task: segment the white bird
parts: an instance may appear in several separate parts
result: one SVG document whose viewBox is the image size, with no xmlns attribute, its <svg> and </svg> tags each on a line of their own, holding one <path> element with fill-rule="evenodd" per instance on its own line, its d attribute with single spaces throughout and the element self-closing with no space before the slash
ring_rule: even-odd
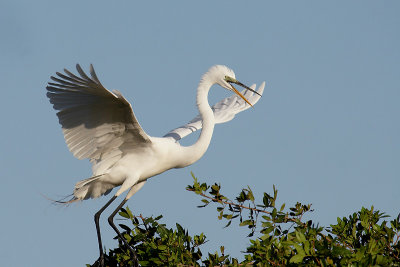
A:
<svg viewBox="0 0 400 267">
<path fill-rule="evenodd" d="M 169 132 L 162 138 L 149 136 L 140 126 L 129 103 L 118 90 L 109 91 L 99 81 L 92 65 L 90 67 L 91 78 L 87 76 L 77 63 L 76 67 L 80 77 L 75 75 L 66 69 L 64 74 L 57 72 L 58 77 L 50 77 L 55 82 L 49 82 L 47 88 L 47 96 L 57 113 L 68 148 L 76 158 L 81 159 L 88 158 L 92 164 L 93 177 L 77 182 L 75 186 L 72 199 L 66 203 L 107 195 L 115 187 L 121 186 L 113 197 L 95 214 L 95 221 L 100 252 L 99 265 L 104 266 L 104 256 L 99 225 L 99 219 L 102 212 L 119 196 L 124 192 L 129 190 L 126 196 L 119 206 L 113 211 L 108 219 L 109 223 L 124 243 L 134 252 L 113 222 L 114 216 L 126 202 L 132 196 L 144 185 L 147 179 L 173 168 L 181 168 L 192 164 L 201 158 L 209 146 L 215 124 L 230 121 L 238 113 L 247 109 L 258 102 L 263 92 L 265 85 L 264 81 L 256 92 L 254 85 L 250 88 L 237 81 L 234 72 L 226 66 L 218 65 L 211 67 L 202 77 L 197 90 L 197 106 L 200 114 L 187 124 Z M 217 103 L 211 108 L 208 103 L 208 92 L 215 83 L 235 94 Z M 177 141 L 200 128 L 203 128 L 197 141 L 192 146 L 181 146 Z M 240 92 L 232 84 L 236 84 L 246 89 Z"/>
</svg>

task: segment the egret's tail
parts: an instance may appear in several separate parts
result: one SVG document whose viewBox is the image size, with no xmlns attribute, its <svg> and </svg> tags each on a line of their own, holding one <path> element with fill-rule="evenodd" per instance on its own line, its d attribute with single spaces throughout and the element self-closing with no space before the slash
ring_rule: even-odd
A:
<svg viewBox="0 0 400 267">
<path fill-rule="evenodd" d="M 69 201 L 85 200 L 91 198 L 96 198 L 101 196 L 102 195 L 106 195 L 111 192 L 111 190 L 116 186 L 110 183 L 103 181 L 107 179 L 108 175 L 109 174 L 102 174 L 100 175 L 94 176 L 76 183 L 73 193 L 73 197 L 74 198 Z"/>
<path fill-rule="evenodd" d="M 84 180 L 77 182 L 74 189 L 73 194 L 67 196 L 59 200 L 51 199 L 45 196 L 44 197 L 50 200 L 56 204 L 64 204 L 68 205 L 77 201 L 85 200 L 91 198 L 96 198 L 102 195 L 106 195 L 111 192 L 111 190 L 117 185 L 114 185 L 104 181 L 104 178 L 108 178 L 108 174 L 102 174 L 100 175 L 94 176 Z"/>
</svg>

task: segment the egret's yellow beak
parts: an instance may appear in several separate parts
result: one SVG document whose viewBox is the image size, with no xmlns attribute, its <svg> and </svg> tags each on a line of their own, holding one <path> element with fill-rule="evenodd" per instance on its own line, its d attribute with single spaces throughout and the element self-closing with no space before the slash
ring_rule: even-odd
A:
<svg viewBox="0 0 400 267">
<path fill-rule="evenodd" d="M 231 86 L 233 91 L 238 95 L 247 103 L 251 106 L 253 107 L 253 106 L 237 89 L 231 84 L 233 83 L 238 85 L 246 89 L 247 90 L 252 91 L 252 92 L 257 94 L 261 96 L 258 92 L 252 89 L 245 85 L 233 78 L 228 76 L 225 76 L 225 81 L 229 83 Z"/>
<path fill-rule="evenodd" d="M 231 84 L 230 84 L 232 88 L 233 91 L 238 95 L 251 106 L 253 107 L 253 106 L 240 92 Z"/>
</svg>

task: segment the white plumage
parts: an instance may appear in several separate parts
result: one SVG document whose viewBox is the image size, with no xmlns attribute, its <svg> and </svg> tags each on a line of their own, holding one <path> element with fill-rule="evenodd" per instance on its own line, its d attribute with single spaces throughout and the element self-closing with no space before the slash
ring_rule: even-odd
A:
<svg viewBox="0 0 400 267">
<path fill-rule="evenodd" d="M 76 67 L 80 77 L 65 69 L 65 74 L 56 72 L 58 77 L 50 77 L 54 82 L 49 82 L 47 95 L 56 110 L 68 148 L 79 159 L 90 159 L 94 176 L 76 183 L 73 193 L 73 197 L 69 202 L 91 198 L 95 198 L 108 193 L 115 187 L 121 186 L 112 198 L 95 216 L 100 252 L 100 265 L 104 261 L 98 222 L 101 212 L 117 197 L 125 191 L 129 191 L 123 202 L 112 214 L 109 219 L 111 225 L 123 241 L 126 242 L 112 222 L 112 218 L 127 200 L 143 186 L 147 179 L 172 168 L 181 168 L 189 165 L 201 158 L 209 146 L 215 124 L 229 121 L 238 113 L 247 109 L 258 102 L 263 92 L 265 83 L 263 82 L 256 92 L 254 84 L 251 89 L 236 80 L 234 72 L 226 66 L 218 65 L 212 67 L 203 75 L 197 90 L 197 104 L 200 114 L 187 124 L 171 131 L 161 138 L 148 136 L 138 122 L 130 104 L 118 90 L 109 91 L 99 81 L 91 64 L 89 78 L 78 64 Z M 207 98 L 210 88 L 214 83 L 234 92 L 236 94 L 222 100 L 210 108 Z M 189 134 L 203 128 L 197 142 L 189 147 L 181 146 L 178 141 Z M 232 84 L 242 85 L 245 89 L 241 94 Z"/>
<path fill-rule="evenodd" d="M 109 192 L 113 188 L 122 184 L 129 177 L 129 184 L 117 193 L 118 195 L 138 182 L 172 168 L 183 167 L 192 162 L 185 162 L 178 159 L 183 157 L 178 155 L 177 159 L 171 161 L 174 152 L 184 153 L 185 149 L 175 142 L 202 128 L 202 118 L 200 114 L 187 124 L 171 131 L 162 139 L 148 136 L 139 124 L 128 101 L 116 90 L 110 92 L 99 81 L 92 65 L 90 67 L 91 79 L 86 75 L 78 64 L 77 69 L 81 77 L 76 76 L 67 70 L 64 70 L 67 75 L 56 73 L 60 78 L 50 77 L 57 83 L 49 83 L 47 96 L 55 109 L 60 111 L 57 113 L 67 145 L 73 155 L 79 159 L 89 158 L 93 166 L 93 177 L 78 182 L 75 187 L 73 200 L 79 200 L 98 197 Z M 222 123 L 232 120 L 236 114 L 251 107 L 239 95 L 235 94 L 216 103 L 212 108 L 215 123 Z M 256 94 L 246 89 L 241 92 L 253 105 L 260 99 L 265 83 L 262 83 Z M 202 83 L 208 82 L 210 71 L 215 70 L 211 74 L 225 72 L 234 78 L 234 72 L 224 66 L 218 66 L 213 67 L 202 79 Z M 164 154 L 170 161 L 160 160 L 154 164 L 157 157 L 154 153 Z M 151 154 L 150 158 L 146 158 L 145 153 Z M 255 89 L 255 84 L 250 88 Z"/>
</svg>

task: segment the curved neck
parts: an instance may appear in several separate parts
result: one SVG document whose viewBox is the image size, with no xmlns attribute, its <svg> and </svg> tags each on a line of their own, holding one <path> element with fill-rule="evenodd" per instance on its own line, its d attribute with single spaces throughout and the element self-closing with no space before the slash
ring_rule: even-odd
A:
<svg viewBox="0 0 400 267">
<path fill-rule="evenodd" d="M 200 114 L 202 118 L 202 130 L 198 140 L 197 139 L 196 143 L 188 147 L 183 147 L 182 162 L 185 167 L 192 164 L 201 158 L 207 150 L 211 140 L 214 128 L 215 122 L 214 116 L 213 112 L 208 103 L 208 93 L 211 87 L 215 83 L 208 81 L 206 79 L 202 79 L 199 85 L 197 92 L 197 106 Z"/>
</svg>

